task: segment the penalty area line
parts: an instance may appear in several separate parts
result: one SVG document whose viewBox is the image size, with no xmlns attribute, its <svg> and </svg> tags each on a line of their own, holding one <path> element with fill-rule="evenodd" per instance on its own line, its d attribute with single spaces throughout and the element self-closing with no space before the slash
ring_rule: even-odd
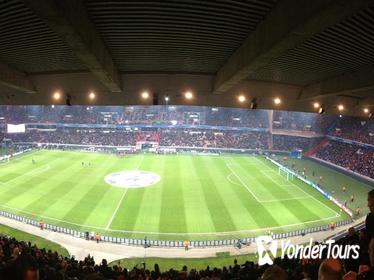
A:
<svg viewBox="0 0 374 280">
<path fill-rule="evenodd" d="M 293 183 L 295 182 L 290 181 L 291 185 L 295 186 L 296 187 L 305 194 L 309 196 L 315 201 L 323 206 L 327 209 L 336 214 L 340 216 L 340 214 L 330 207 L 318 199 L 313 195 L 312 195 L 305 191 L 302 187 L 297 184 Z M 261 161 L 257 159 L 255 160 L 257 160 L 263 164 L 265 167 L 267 163 L 268 164 L 273 164 L 271 165 L 275 166 L 274 164 L 270 163 L 267 160 L 266 164 Z M 280 175 L 274 171 L 276 175 L 280 176 L 282 175 Z M 301 180 L 297 178 L 297 180 Z M 315 189 L 314 191 L 316 191 Z"/>
<path fill-rule="evenodd" d="M 240 178 L 241 177 L 237 175 L 232 168 L 231 168 L 229 163 L 226 163 L 227 168 L 230 170 L 233 175 L 237 178 L 244 188 L 246 188 L 249 193 L 254 197 L 257 202 L 261 202 L 260 201 L 258 198 L 252 191 L 245 182 L 242 182 L 244 181 Z"/>
<path fill-rule="evenodd" d="M 310 195 L 308 196 L 303 196 L 293 197 L 281 199 L 277 199 L 263 200 L 259 200 L 260 203 L 271 203 L 276 202 L 289 201 L 303 199 L 308 199 L 313 198 Z M 239 186 L 241 187 L 243 186 L 239 183 L 235 182 L 230 178 L 235 174 L 231 173 L 225 178 L 231 183 Z M 291 184 L 290 186 L 292 186 Z"/>
</svg>

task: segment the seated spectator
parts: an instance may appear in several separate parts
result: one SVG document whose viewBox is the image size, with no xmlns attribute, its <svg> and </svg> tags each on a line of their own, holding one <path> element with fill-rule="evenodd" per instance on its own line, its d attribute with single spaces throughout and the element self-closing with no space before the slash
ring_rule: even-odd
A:
<svg viewBox="0 0 374 280">
<path fill-rule="evenodd" d="M 288 276 L 285 270 L 277 265 L 273 265 L 265 270 L 265 271 L 261 277 L 261 280 L 287 280 L 288 278 Z"/>
<path fill-rule="evenodd" d="M 316 155 L 316 157 L 340 166 L 347 169 L 365 176 L 372 178 L 374 178 L 374 152 L 356 145 L 343 143 L 342 142 L 330 141 L 329 144 L 319 151 Z"/>
<path fill-rule="evenodd" d="M 325 259 L 321 264 L 319 268 L 318 279 L 321 280 L 342 280 L 343 278 L 343 267 L 341 261 L 336 259 Z"/>
</svg>

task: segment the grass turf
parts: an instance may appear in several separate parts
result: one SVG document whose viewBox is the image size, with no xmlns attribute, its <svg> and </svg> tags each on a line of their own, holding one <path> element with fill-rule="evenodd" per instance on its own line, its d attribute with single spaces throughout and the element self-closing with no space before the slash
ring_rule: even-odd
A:
<svg viewBox="0 0 374 280">
<path fill-rule="evenodd" d="M 284 165 L 291 165 L 293 161 L 295 164 L 295 169 L 301 172 L 305 167 L 306 171 L 306 177 L 315 182 L 319 182 L 319 176 L 323 176 L 323 181 L 321 184 L 336 198 L 343 203 L 346 201 L 348 207 L 354 212 L 358 206 L 362 211 L 360 216 L 366 215 L 368 211 L 367 208 L 367 193 L 374 188 L 373 187 L 331 168 L 327 167 L 309 159 L 290 159 L 283 161 L 282 157 L 277 157 Z M 350 200 L 352 194 L 354 198 L 353 204 Z M 346 191 L 343 191 L 343 187 L 345 187 Z M 313 171 L 315 172 L 313 177 Z"/>
<path fill-rule="evenodd" d="M 185 264 L 190 271 L 190 269 L 203 270 L 208 266 L 211 268 L 216 267 L 233 266 L 235 258 L 240 266 L 247 261 L 251 261 L 257 263 L 258 259 L 258 256 L 254 254 L 249 254 L 247 255 L 243 255 L 233 256 L 227 255 L 208 258 L 175 258 L 171 259 L 165 258 L 139 258 L 123 259 L 110 263 L 110 266 L 118 265 L 130 269 L 134 267 L 142 268 L 144 262 L 147 269 L 154 269 L 154 265 L 157 264 L 159 265 L 161 271 L 165 271 L 171 269 L 177 270 L 181 270 Z"/>
<path fill-rule="evenodd" d="M 278 174 L 277 167 L 262 157 L 226 155 L 215 156 L 177 155 L 134 155 L 123 158 L 105 154 L 48 150 L 43 150 L 16 157 L 8 163 L 0 165 L 0 209 L 38 219 L 55 224 L 81 230 L 96 231 L 106 235 L 140 238 L 144 237 L 171 240 L 185 240 L 235 238 L 253 236 L 269 231 L 284 232 L 346 219 L 349 217 L 316 191 L 298 180 L 288 181 L 282 176 Z M 111 172 L 136 169 L 150 171 L 160 175 L 161 179 L 157 184 L 146 188 L 126 189 L 110 186 L 104 181 L 104 177 Z M 91 166 L 82 166 L 82 162 L 90 162 Z M 37 163 L 32 165 L 32 158 Z"/>
<path fill-rule="evenodd" d="M 67 250 L 63 247 L 58 244 L 55 243 L 50 241 L 25 232 L 14 229 L 5 225 L 0 224 L 0 234 L 12 237 L 19 241 L 31 242 L 29 243 L 34 244 L 40 249 L 44 249 L 58 252 L 60 255 L 65 256 L 69 256 L 69 254 Z"/>
</svg>

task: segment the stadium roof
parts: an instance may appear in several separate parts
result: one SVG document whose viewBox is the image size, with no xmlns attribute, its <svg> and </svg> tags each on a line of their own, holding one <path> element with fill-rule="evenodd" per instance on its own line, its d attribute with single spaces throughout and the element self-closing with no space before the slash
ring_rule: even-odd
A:
<svg viewBox="0 0 374 280">
<path fill-rule="evenodd" d="M 337 104 L 344 104 L 344 114 L 362 115 L 364 106 L 374 110 L 374 0 L 251 0 L 243 1 L 225 0 L 213 1 L 183 0 L 136 1 L 72 0 L 0 0 L 0 104 L 50 104 L 58 102 L 65 103 L 64 97 L 59 101 L 53 100 L 52 93 L 59 90 L 63 96 L 70 96 L 72 104 L 165 104 L 164 97 L 169 95 L 171 104 L 185 104 L 248 107 L 252 98 L 257 98 L 258 108 L 275 108 L 300 111 L 314 111 L 313 102 L 323 104 L 328 112 L 338 113 Z M 194 99 L 186 100 L 182 94 L 186 89 L 194 93 Z M 147 89 L 154 98 L 142 99 L 139 93 Z M 92 91 L 97 94 L 94 100 L 87 99 L 87 94 Z M 236 97 L 240 94 L 246 96 L 246 101 L 239 103 Z M 276 97 L 281 97 L 282 103 L 277 105 L 272 100 Z"/>
</svg>

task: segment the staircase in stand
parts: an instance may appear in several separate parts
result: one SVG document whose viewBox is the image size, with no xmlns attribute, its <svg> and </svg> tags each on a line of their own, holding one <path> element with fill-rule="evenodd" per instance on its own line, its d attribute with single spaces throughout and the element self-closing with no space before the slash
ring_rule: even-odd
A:
<svg viewBox="0 0 374 280">
<path fill-rule="evenodd" d="M 313 156 L 319 152 L 321 150 L 328 145 L 329 142 L 325 137 L 319 144 L 303 154 L 306 156 Z"/>
</svg>

